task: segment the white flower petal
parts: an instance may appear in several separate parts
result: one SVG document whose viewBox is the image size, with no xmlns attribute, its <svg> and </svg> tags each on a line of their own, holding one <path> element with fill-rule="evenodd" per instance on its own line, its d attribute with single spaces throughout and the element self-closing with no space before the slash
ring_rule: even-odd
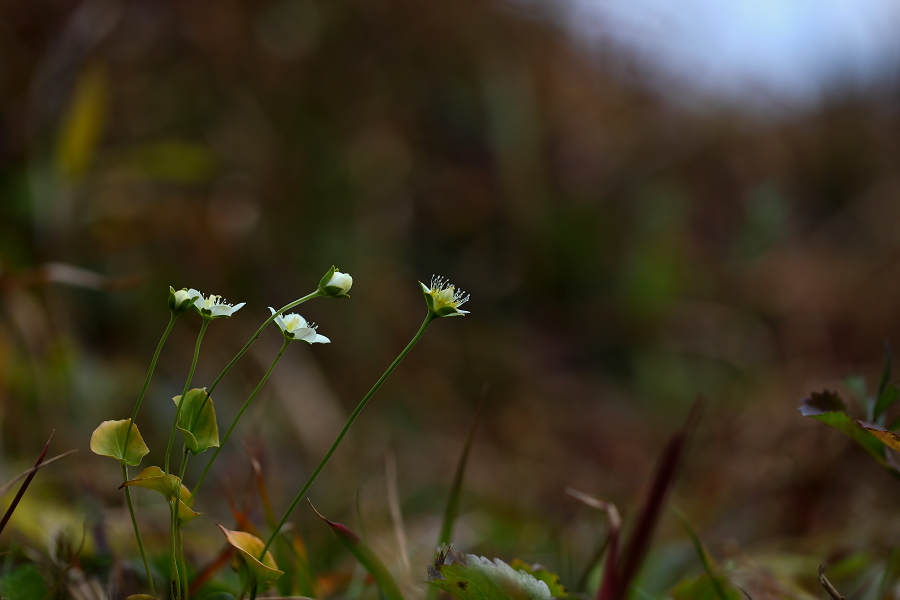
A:
<svg viewBox="0 0 900 600">
<path fill-rule="evenodd" d="M 283 320 L 281 315 L 277 315 L 274 320 L 276 324 L 282 332 L 286 332 L 286 326 Z M 276 313 L 275 308 L 269 307 L 272 314 L 275 315 Z"/>
<path fill-rule="evenodd" d="M 295 339 L 299 339 L 305 341 L 309 343 L 313 343 L 317 334 L 314 328 L 304 327 L 294 330 Z"/>
<path fill-rule="evenodd" d="M 331 343 L 331 340 L 327 337 L 319 334 L 315 334 L 315 338 L 309 343 Z"/>
</svg>

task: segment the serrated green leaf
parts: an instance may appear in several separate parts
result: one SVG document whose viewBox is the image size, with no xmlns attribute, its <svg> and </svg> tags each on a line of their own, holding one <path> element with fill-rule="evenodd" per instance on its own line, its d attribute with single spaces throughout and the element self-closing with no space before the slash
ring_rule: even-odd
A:
<svg viewBox="0 0 900 600">
<path fill-rule="evenodd" d="M 537 580 L 542 581 L 547 585 L 553 598 L 563 599 L 568 597 L 568 590 L 561 582 L 559 576 L 540 565 L 529 565 L 523 561 L 516 559 L 509 565 L 514 569 L 528 573 L 535 577 Z"/>
<path fill-rule="evenodd" d="M 527 572 L 514 569 L 499 559 L 490 560 L 486 558 L 470 554 L 465 557 L 465 563 L 456 562 L 437 566 L 436 571 L 440 574 L 440 578 L 432 578 L 429 584 L 443 590 L 458 600 L 548 600 L 552 597 L 548 585 Z"/>
<path fill-rule="evenodd" d="M 405 600 L 396 582 L 388 569 L 369 546 L 362 541 L 358 535 L 344 525 L 329 520 L 313 509 L 317 515 L 328 524 L 340 542 L 359 562 L 374 579 L 381 589 L 384 596 L 387 600 Z"/>
<path fill-rule="evenodd" d="M 107 456 L 117 459 L 120 464 L 126 464 L 130 466 L 138 466 L 143 458 L 149 452 L 149 448 L 145 444 L 136 424 L 131 424 L 131 431 L 128 435 L 130 419 L 112 420 L 102 422 L 93 432 L 90 441 L 90 449 L 95 453 L 102 456 Z M 125 449 L 125 441 L 128 436 L 128 447 Z"/>
<path fill-rule="evenodd" d="M 811 394 L 809 398 L 804 400 L 799 410 L 803 416 L 814 418 L 840 431 L 854 440 L 875 458 L 880 465 L 889 468 L 884 452 L 884 444 L 877 438 L 864 428 L 846 412 L 844 403 L 836 392 L 826 391 Z"/>
<path fill-rule="evenodd" d="M 226 537 L 228 543 L 237 549 L 238 553 L 235 558 L 237 569 L 243 579 L 249 578 L 251 583 L 263 587 L 260 591 L 264 591 L 273 585 L 285 572 L 278 570 L 271 552 L 267 551 L 262 561 L 258 559 L 265 545 L 260 539 L 246 532 L 228 530 L 222 526 L 218 525 Z"/>
<path fill-rule="evenodd" d="M 219 438 L 216 417 L 212 399 L 207 397 L 206 388 L 188 390 L 182 403 L 177 425 L 185 440 L 185 444 L 192 454 L 198 454 L 210 448 L 219 446 Z M 180 395 L 173 398 L 176 407 L 181 399 Z"/>
</svg>

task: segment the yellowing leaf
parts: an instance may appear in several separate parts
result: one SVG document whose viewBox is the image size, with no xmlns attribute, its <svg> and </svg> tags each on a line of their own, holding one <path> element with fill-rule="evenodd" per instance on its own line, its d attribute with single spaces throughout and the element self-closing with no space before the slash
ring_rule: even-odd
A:
<svg viewBox="0 0 900 600">
<path fill-rule="evenodd" d="M 191 505 L 191 499 L 192 495 L 186 486 L 182 484 L 181 487 L 181 493 L 179 503 L 179 509 L 178 518 L 181 523 L 186 523 L 194 519 L 202 514 L 192 510 Z"/>
<path fill-rule="evenodd" d="M 569 595 L 566 588 L 561 582 L 559 576 L 540 565 L 529 565 L 523 561 L 516 559 L 509 566 L 518 571 L 522 571 L 530 574 L 540 581 L 546 583 L 553 598 L 565 598 Z"/>
<path fill-rule="evenodd" d="M 265 590 L 273 585 L 284 573 L 278 569 L 271 552 L 267 551 L 262 562 L 258 559 L 265 545 L 260 539 L 246 532 L 228 530 L 222 526 L 218 525 L 226 537 L 228 543 L 238 550 L 238 554 L 235 558 L 237 567 L 243 578 L 249 577 L 251 583 L 263 586 Z"/>
<path fill-rule="evenodd" d="M 895 450 L 900 451 L 900 435 L 892 431 L 887 430 L 872 424 L 859 422 L 860 426 L 873 435 L 886 445 Z"/>
<path fill-rule="evenodd" d="M 90 442 L 90 449 L 98 455 L 107 456 L 117 459 L 120 463 L 135 466 L 139 465 L 143 457 L 150 451 L 144 442 L 136 424 L 132 424 L 130 435 L 128 433 L 130 419 L 105 421 L 99 425 L 92 434 Z M 125 441 L 128 436 L 128 447 L 125 449 Z"/>
<path fill-rule="evenodd" d="M 191 494 L 187 487 L 182 484 L 180 478 L 172 474 L 165 474 L 159 467 L 151 466 L 142 471 L 137 477 L 127 482 L 123 483 L 121 487 L 130 486 L 142 487 L 156 491 L 163 495 L 170 502 L 175 496 L 179 486 L 181 490 L 179 501 L 179 520 L 184 524 L 203 514 L 192 510 L 185 502 L 190 502 Z"/>
<path fill-rule="evenodd" d="M 181 483 L 180 479 L 176 476 L 172 474 L 166 474 L 158 467 L 152 466 L 145 469 L 133 479 L 122 484 L 122 487 L 129 486 L 136 486 L 154 490 L 160 493 L 168 500 L 174 497 Z"/>
</svg>

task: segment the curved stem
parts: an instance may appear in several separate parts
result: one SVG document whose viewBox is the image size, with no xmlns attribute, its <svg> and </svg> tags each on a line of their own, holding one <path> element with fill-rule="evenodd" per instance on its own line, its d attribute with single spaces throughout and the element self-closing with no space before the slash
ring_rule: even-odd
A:
<svg viewBox="0 0 900 600">
<path fill-rule="evenodd" d="M 283 344 L 279 352 L 263 377 L 244 403 L 232 422 L 224 436 L 205 467 L 194 487 L 192 498 L 196 497 L 197 492 L 205 479 L 211 467 L 230 436 L 236 425 L 252 401 L 257 395 L 271 374 L 292 340 L 285 337 Z"/>
<path fill-rule="evenodd" d="M 204 408 L 205 404 L 220 381 L 234 365 L 248 350 L 269 324 L 286 311 L 321 295 L 318 290 L 305 296 L 286 305 L 267 318 L 252 337 L 248 341 L 244 346 L 224 368 L 209 387 L 203 402 L 202 402 L 197 410 L 197 415 Z"/>
<path fill-rule="evenodd" d="M 175 432 L 184 398 L 189 389 L 198 360 L 200 348 L 205 332 L 209 324 L 212 319 L 204 317 L 202 325 L 195 345 L 195 349 L 190 370 L 177 406 L 175 415 L 170 433 L 165 457 L 164 468 L 165 475 L 169 473 L 169 462 L 174 439 Z"/>
<path fill-rule="evenodd" d="M 154 583 L 142 541 L 132 501 L 130 487 L 126 486 L 125 491 L 126 500 L 132 522 L 136 535 L 137 542 L 147 577 L 151 593 L 155 595 L 155 588 Z M 126 483 L 129 479 L 126 465 L 121 465 L 124 480 Z"/>
<path fill-rule="evenodd" d="M 325 456 L 291 503 L 273 531 L 260 555 L 259 560 L 262 560 L 266 552 L 272 544 L 291 513 L 307 492 L 341 442 L 347 432 L 357 417 L 365 407 L 369 400 L 420 339 L 428 326 L 436 317 L 433 313 L 429 312 L 419 330 L 409 343 L 391 364 L 370 390 L 364 397 L 350 416 Z"/>
</svg>

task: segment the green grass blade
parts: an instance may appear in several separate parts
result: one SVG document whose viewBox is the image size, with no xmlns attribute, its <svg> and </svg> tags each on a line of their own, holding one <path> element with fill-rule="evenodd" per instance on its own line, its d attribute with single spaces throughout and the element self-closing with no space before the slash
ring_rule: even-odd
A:
<svg viewBox="0 0 900 600">
<path fill-rule="evenodd" d="M 450 543 L 453 529 L 458 512 L 463 480 L 473 439 L 481 414 L 483 403 L 483 395 L 471 424 L 457 466 L 450 492 L 438 541 L 439 546 Z"/>
<path fill-rule="evenodd" d="M 319 517 L 327 523 L 342 544 L 372 576 L 380 587 L 386 600 L 405 600 L 395 580 L 387 568 L 374 552 L 358 535 L 342 524 L 331 521 L 320 514 L 310 502 L 310 505 Z"/>
</svg>

